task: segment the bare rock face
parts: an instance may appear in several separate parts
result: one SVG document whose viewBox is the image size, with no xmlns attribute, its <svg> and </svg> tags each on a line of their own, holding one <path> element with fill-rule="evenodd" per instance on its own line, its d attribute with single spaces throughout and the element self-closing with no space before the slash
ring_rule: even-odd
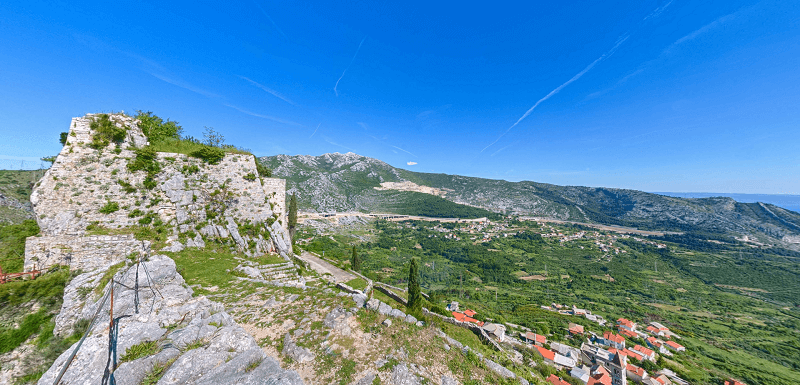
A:
<svg viewBox="0 0 800 385">
<path fill-rule="evenodd" d="M 298 373 L 282 369 L 276 361 L 263 353 L 252 336 L 234 322 L 219 303 L 212 302 L 205 297 L 193 297 L 191 289 L 185 286 L 183 278 L 176 272 L 174 263 L 169 257 L 157 255 L 137 268 L 148 270 L 150 278 L 141 271 L 138 277 L 139 291 L 135 290 L 137 265 L 127 266 L 115 275 L 114 314 L 115 319 L 120 316 L 116 355 L 121 358 L 130 347 L 155 340 L 158 349 L 153 354 L 120 364 L 114 374 L 117 384 L 138 384 L 159 365 L 168 366 L 159 380 L 159 384 L 201 384 L 238 383 L 248 384 L 277 383 L 291 385 L 303 383 Z M 108 345 L 109 301 L 102 302 L 102 296 L 81 297 L 81 288 L 94 284 L 104 270 L 78 276 L 65 290 L 65 301 L 56 323 L 56 330 L 64 330 L 78 319 L 91 317 L 102 303 L 100 316 L 63 377 L 62 383 L 96 383 L 103 375 L 108 357 Z M 52 384 L 68 358 L 75 348 L 76 344 L 61 355 L 40 380 L 38 384 Z M 136 301 L 137 293 L 139 302 L 137 311 Z"/>
<path fill-rule="evenodd" d="M 391 376 L 392 383 L 395 385 L 420 385 L 421 383 L 419 377 L 409 370 L 408 366 L 404 363 L 400 363 L 394 367 Z"/>
<path fill-rule="evenodd" d="M 118 127 L 125 128 L 127 137 L 121 142 L 98 150 L 90 146 L 94 133 L 90 125 L 100 116 L 91 114 L 72 120 L 66 143 L 53 164 L 33 190 L 30 201 L 42 234 L 27 240 L 25 270 L 44 269 L 57 264 L 69 265 L 72 269 L 93 270 L 123 261 L 130 254 L 147 254 L 150 245 L 137 241 L 123 229 L 158 222 L 172 229 L 173 236 L 188 240 L 171 242 L 168 251 L 178 251 L 186 247 L 205 248 L 204 237 L 232 238 L 242 252 L 252 255 L 279 253 L 288 259 L 292 254 L 286 228 L 288 223 L 285 217 L 285 179 L 259 178 L 254 156 L 228 153 L 216 164 L 209 164 L 200 159 L 177 153 L 155 153 L 160 170 L 149 182 L 145 171 L 130 171 L 128 165 L 137 158 L 137 149 L 149 144 L 134 118 L 122 115 L 109 115 L 109 119 Z M 238 228 L 243 225 L 255 226 L 259 231 L 242 234 Z M 115 233 L 120 235 L 87 235 L 87 230 L 101 234 Z"/>
<path fill-rule="evenodd" d="M 282 355 L 283 354 L 290 357 L 300 363 L 306 362 L 314 359 L 314 354 L 307 348 L 303 348 L 297 345 L 294 341 L 289 333 L 286 333 L 284 340 L 284 346 L 282 351 Z"/>
</svg>

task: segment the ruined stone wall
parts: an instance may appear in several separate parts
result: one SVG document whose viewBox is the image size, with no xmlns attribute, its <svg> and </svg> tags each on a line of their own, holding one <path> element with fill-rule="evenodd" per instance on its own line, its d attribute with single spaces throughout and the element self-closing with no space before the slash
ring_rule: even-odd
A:
<svg viewBox="0 0 800 385">
<path fill-rule="evenodd" d="M 282 214 L 280 217 L 282 227 L 288 230 L 288 212 L 286 204 L 286 180 L 277 178 L 264 178 L 263 181 L 265 190 L 267 191 L 270 196 L 270 201 L 274 203 L 274 210 Z"/>
<path fill-rule="evenodd" d="M 161 221 L 171 229 L 170 239 L 171 251 L 177 251 L 187 246 L 204 247 L 202 236 L 231 237 L 242 250 L 256 243 L 255 253 L 276 252 L 288 254 L 286 238 L 285 230 L 287 222 L 285 216 L 285 179 L 258 178 L 254 156 L 228 153 L 217 165 L 208 164 L 200 159 L 177 153 L 156 153 L 161 170 L 155 177 L 156 186 L 149 190 L 143 185 L 147 174 L 143 171 L 131 172 L 126 165 L 136 157 L 135 150 L 148 144 L 135 119 L 122 115 L 111 115 L 111 120 L 119 126 L 127 126 L 128 136 L 118 147 L 112 144 L 101 150 L 91 149 L 92 133 L 90 125 L 97 115 L 90 115 L 72 119 L 66 143 L 52 166 L 34 188 L 31 199 L 41 235 L 30 240 L 26 248 L 26 270 L 36 267 L 42 269 L 64 261 L 68 255 L 60 251 L 82 243 L 93 244 L 98 241 L 86 238 L 87 228 L 97 233 L 124 233 L 126 228 L 140 225 L 140 220 Z M 244 224 L 267 224 L 274 221 L 280 226 L 270 226 L 270 240 L 259 235 L 255 240 L 239 235 L 237 227 Z M 96 263 L 116 263 L 132 251 L 132 244 L 111 242 L 103 251 L 116 258 L 97 258 Z M 72 251 L 71 266 L 85 265 L 90 253 Z M 179 243 L 178 238 L 195 232 L 195 238 L 185 244 Z M 116 204 L 117 210 L 108 214 L 100 211 L 109 204 Z"/>
</svg>

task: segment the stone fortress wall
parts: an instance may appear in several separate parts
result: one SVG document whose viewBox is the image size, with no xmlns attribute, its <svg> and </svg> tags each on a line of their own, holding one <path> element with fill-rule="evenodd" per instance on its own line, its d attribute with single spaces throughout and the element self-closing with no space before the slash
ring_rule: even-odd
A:
<svg viewBox="0 0 800 385">
<path fill-rule="evenodd" d="M 91 149 L 92 135 L 90 125 L 99 115 L 89 114 L 72 120 L 67 141 L 52 166 L 35 186 L 31 200 L 41 234 L 26 241 L 25 271 L 44 269 L 57 264 L 65 264 L 74 269 L 89 269 L 120 262 L 132 253 L 148 253 L 150 245 L 124 233 L 125 229 L 134 226 L 148 214 L 168 225 L 171 230 L 168 251 L 178 251 L 186 247 L 204 247 L 203 237 L 231 237 L 242 250 L 258 254 L 277 252 L 287 258 L 291 251 L 286 232 L 285 179 L 258 178 L 254 156 L 228 153 L 218 164 L 210 165 L 199 159 L 176 153 L 156 153 L 161 170 L 155 177 L 156 187 L 149 190 L 143 186 L 147 172 L 129 170 L 126 165 L 136 157 L 135 150 L 149 144 L 134 118 L 118 114 L 110 115 L 112 122 L 128 128 L 127 138 L 117 147 L 113 143 L 101 150 Z M 239 235 L 238 227 L 244 224 L 269 224 L 269 239 L 261 235 L 250 237 Z M 87 229 L 102 229 L 111 235 L 87 235 Z M 118 208 L 115 212 L 104 214 L 101 209 L 115 203 Z M 195 236 L 185 241 L 186 233 Z"/>
</svg>

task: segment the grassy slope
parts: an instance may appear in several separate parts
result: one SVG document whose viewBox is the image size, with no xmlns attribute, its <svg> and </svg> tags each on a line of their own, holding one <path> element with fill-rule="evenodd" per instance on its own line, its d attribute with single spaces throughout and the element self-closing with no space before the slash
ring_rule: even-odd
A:
<svg viewBox="0 0 800 385">
<path fill-rule="evenodd" d="M 0 170 L 0 194 L 18 201 L 23 204 L 30 202 L 30 197 L 33 183 L 43 175 L 44 170 Z M 0 206 L 0 224 L 16 224 L 32 217 L 32 213 L 28 210 L 6 206 Z"/>
</svg>

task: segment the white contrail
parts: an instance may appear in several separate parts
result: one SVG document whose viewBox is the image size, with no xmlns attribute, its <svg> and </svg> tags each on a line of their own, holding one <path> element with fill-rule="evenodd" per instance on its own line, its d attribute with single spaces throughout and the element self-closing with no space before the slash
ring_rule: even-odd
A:
<svg viewBox="0 0 800 385">
<path fill-rule="evenodd" d="M 570 79 L 556 88 L 539 100 L 528 110 L 512 125 L 493 142 L 481 150 L 480 154 L 496 143 L 512 129 L 531 114 L 534 109 L 567 86 L 577 80 L 585 74 L 601 61 L 611 56 L 622 43 L 628 39 L 628 35 L 626 34 L 619 38 L 613 47 L 608 51 L 591 63 L 581 71 L 575 75 Z"/>
<path fill-rule="evenodd" d="M 320 122 L 315 130 L 309 138 L 313 137 L 314 135 L 317 131 L 321 125 L 321 124 Z"/>
<path fill-rule="evenodd" d="M 152 76 L 162 81 L 204 96 L 210 98 L 220 98 L 220 95 L 215 94 L 196 87 L 188 83 L 179 80 L 175 80 L 171 78 L 157 74 L 153 72 L 147 72 Z"/>
<path fill-rule="evenodd" d="M 498 153 L 518 143 L 516 142 L 513 143 L 501 148 L 490 155 L 492 157 Z"/>
<path fill-rule="evenodd" d="M 357 56 L 358 52 L 359 52 L 362 45 L 366 38 L 366 36 L 365 36 L 360 43 L 351 61 L 337 81 L 333 89 L 334 90 L 337 97 L 338 97 L 338 92 L 337 88 L 339 83 L 345 75 L 346 72 L 352 65 Z"/>
<path fill-rule="evenodd" d="M 283 37 L 288 39 L 288 38 L 272 19 L 264 10 L 259 4 L 254 1 L 251 2 L 262 12 L 262 13 L 272 24 L 273 26 Z"/>
<path fill-rule="evenodd" d="M 671 0 L 662 6 L 657 8 L 649 14 L 642 20 L 645 21 L 651 18 L 658 17 L 668 7 L 669 7 L 674 0 Z"/>
<path fill-rule="evenodd" d="M 234 105 L 228 104 L 223 104 L 226 106 L 248 115 L 265 119 L 273 121 L 284 124 L 298 126 L 302 126 L 301 124 L 294 122 L 275 117 L 267 115 L 252 112 Z"/>
<path fill-rule="evenodd" d="M 274 96 L 294 106 L 298 106 L 295 103 L 284 96 L 280 93 L 265 86 L 248 78 L 243 76 L 238 77 L 249 82 L 257 87 Z"/>
<path fill-rule="evenodd" d="M 406 150 L 396 146 L 392 145 L 389 145 L 392 147 L 399 150 L 407 153 L 415 157 L 417 157 L 416 155 Z"/>
</svg>

